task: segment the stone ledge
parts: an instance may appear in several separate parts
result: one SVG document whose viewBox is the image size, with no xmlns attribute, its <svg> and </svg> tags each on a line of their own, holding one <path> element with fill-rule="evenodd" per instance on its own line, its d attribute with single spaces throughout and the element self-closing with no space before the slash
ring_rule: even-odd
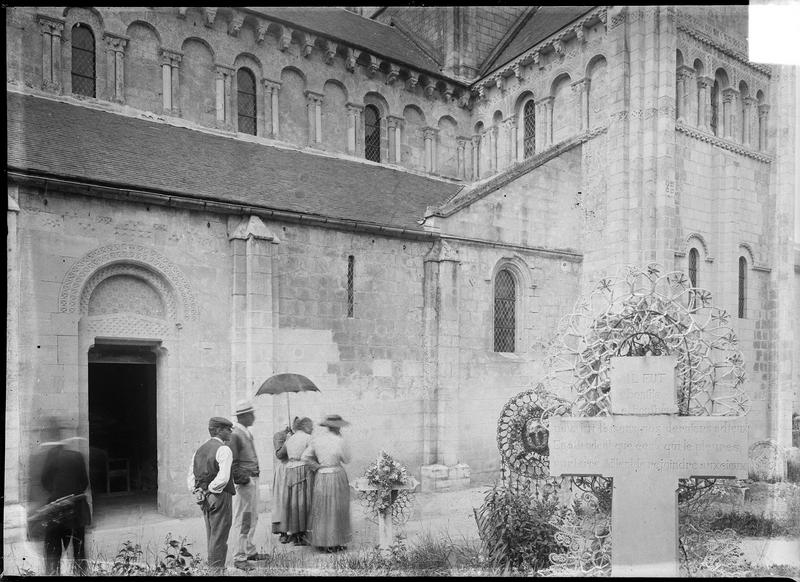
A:
<svg viewBox="0 0 800 582">
<path fill-rule="evenodd" d="M 468 488 L 470 485 L 470 469 L 468 465 L 460 463 L 455 465 L 449 466 L 438 464 L 427 465 L 421 467 L 421 491 L 453 491 Z"/>
</svg>

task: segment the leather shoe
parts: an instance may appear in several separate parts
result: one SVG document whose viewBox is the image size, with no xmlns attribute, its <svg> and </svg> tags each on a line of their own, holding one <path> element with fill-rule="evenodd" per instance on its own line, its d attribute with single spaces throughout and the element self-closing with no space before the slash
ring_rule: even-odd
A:
<svg viewBox="0 0 800 582">
<path fill-rule="evenodd" d="M 234 567 L 238 569 L 245 570 L 251 570 L 255 567 L 251 564 L 247 562 L 249 561 L 243 560 L 245 561 L 238 560 L 240 561 L 234 561 Z"/>
<path fill-rule="evenodd" d="M 266 560 L 269 558 L 268 554 L 261 553 L 257 553 L 252 555 L 247 556 L 247 560 L 250 561 L 261 561 Z"/>
</svg>

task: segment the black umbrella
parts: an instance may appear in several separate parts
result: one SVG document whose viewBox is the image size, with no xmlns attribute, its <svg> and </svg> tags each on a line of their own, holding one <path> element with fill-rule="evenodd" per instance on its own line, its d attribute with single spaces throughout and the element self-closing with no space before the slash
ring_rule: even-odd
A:
<svg viewBox="0 0 800 582">
<path fill-rule="evenodd" d="M 301 374 L 287 373 L 283 373 L 272 376 L 263 382 L 257 391 L 256 396 L 267 394 L 275 395 L 276 394 L 287 393 L 287 411 L 289 415 L 289 424 L 291 427 L 291 415 L 289 407 L 289 400 L 288 393 L 293 392 L 320 391 L 318 387 L 309 379 Z"/>
</svg>

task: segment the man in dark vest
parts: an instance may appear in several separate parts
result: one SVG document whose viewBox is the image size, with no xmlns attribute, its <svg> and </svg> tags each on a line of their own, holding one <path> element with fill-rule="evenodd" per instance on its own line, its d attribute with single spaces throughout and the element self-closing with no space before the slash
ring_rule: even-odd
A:
<svg viewBox="0 0 800 582">
<path fill-rule="evenodd" d="M 234 484 L 230 478 L 233 455 L 231 450 L 227 445 L 232 435 L 232 422 L 222 417 L 212 417 L 209 421 L 208 430 L 211 438 L 197 449 L 193 457 L 187 484 L 195 494 L 202 508 L 207 532 L 208 563 L 210 568 L 224 570 L 228 546 L 227 542 L 232 522 L 232 497 L 235 493 Z"/>
<path fill-rule="evenodd" d="M 234 504 L 234 522 L 238 537 L 238 541 L 233 563 L 236 568 L 248 570 L 254 566 L 249 561 L 266 559 L 266 555 L 258 553 L 253 540 L 258 518 L 259 490 L 259 464 L 253 437 L 250 428 L 255 422 L 255 412 L 252 401 L 239 401 L 234 412 L 237 420 L 234 424 L 232 437 L 229 445 L 233 453 L 232 475 L 236 490 L 236 496 Z"/>
</svg>

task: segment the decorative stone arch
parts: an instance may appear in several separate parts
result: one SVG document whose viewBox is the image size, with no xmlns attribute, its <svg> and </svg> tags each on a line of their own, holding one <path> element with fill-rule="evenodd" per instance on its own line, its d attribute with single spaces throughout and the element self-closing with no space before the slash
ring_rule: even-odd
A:
<svg viewBox="0 0 800 582">
<path fill-rule="evenodd" d="M 158 46 L 162 46 L 162 38 L 155 25 L 147 20 L 140 19 L 136 19 L 129 23 L 126 29 L 126 35 L 130 36 L 129 32 L 134 25 L 141 26 L 150 30 L 154 35 L 157 41 Z"/>
<path fill-rule="evenodd" d="M 536 287 L 532 282 L 529 267 L 523 258 L 517 255 L 501 257 L 495 264 L 488 280 L 491 286 L 491 335 L 490 340 L 491 350 L 494 351 L 495 345 L 495 325 L 496 321 L 495 310 L 495 298 L 497 277 L 502 270 L 509 273 L 514 281 L 515 287 L 515 320 L 514 339 L 515 347 L 513 353 L 519 353 L 523 351 L 526 326 L 526 307 L 531 290 Z"/>
<path fill-rule="evenodd" d="M 63 40 L 61 47 L 62 54 L 61 58 L 63 79 L 62 85 L 66 94 L 72 94 L 72 35 L 73 27 L 77 24 L 82 24 L 88 26 L 94 38 L 95 64 L 95 98 L 103 98 L 103 88 L 106 84 L 106 62 L 103 41 L 105 29 L 103 18 L 97 9 L 88 7 L 66 7 L 63 12 L 64 21 Z"/>
<path fill-rule="evenodd" d="M 709 253 L 707 244 L 703 236 L 698 233 L 692 233 L 686 237 L 686 248 L 685 252 L 688 253 L 691 248 L 698 248 L 702 249 L 702 258 L 709 263 L 713 263 L 714 257 Z"/>
<path fill-rule="evenodd" d="M 198 313 L 198 308 L 188 280 L 174 264 L 155 250 L 131 243 L 121 243 L 101 247 L 92 251 L 79 260 L 67 273 L 61 287 L 59 298 L 59 308 L 62 313 L 73 313 L 79 315 L 87 315 L 88 304 L 91 293 L 105 278 L 120 274 L 129 274 L 144 280 L 161 293 L 165 300 L 168 317 L 178 323 L 184 320 L 196 320 Z"/>
<path fill-rule="evenodd" d="M 740 242 L 738 246 L 738 251 L 737 260 L 739 256 L 745 256 L 748 263 L 749 268 L 752 269 L 756 264 L 756 255 L 750 243 L 744 242 Z"/>
<path fill-rule="evenodd" d="M 516 141 L 517 161 L 521 161 L 535 153 L 536 149 L 535 139 L 536 131 L 535 125 L 537 121 L 535 117 L 535 105 L 528 106 L 529 103 L 535 104 L 535 97 L 532 90 L 528 89 L 521 92 L 515 101 L 514 112 L 516 119 Z M 526 108 L 534 107 L 534 113 L 533 122 L 530 128 L 531 133 L 530 136 L 526 136 Z M 525 149 L 526 137 L 531 138 L 532 145 L 529 149 L 529 156 L 525 156 Z"/>
<path fill-rule="evenodd" d="M 212 62 L 216 62 L 217 55 L 212 46 L 207 40 L 202 38 L 198 36 L 188 36 L 182 40 L 181 45 L 181 51 L 185 53 L 185 47 L 187 42 L 191 41 L 195 41 L 205 46 L 205 47 L 210 53 Z"/>
</svg>

